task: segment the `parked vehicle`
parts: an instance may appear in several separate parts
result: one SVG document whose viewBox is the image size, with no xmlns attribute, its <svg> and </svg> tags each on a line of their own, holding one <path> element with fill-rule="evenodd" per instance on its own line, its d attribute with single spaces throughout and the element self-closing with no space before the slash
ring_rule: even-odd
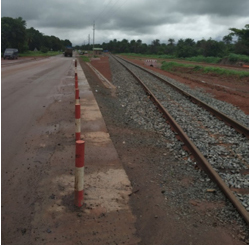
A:
<svg viewBox="0 0 250 246">
<path fill-rule="evenodd" d="M 5 49 L 5 51 L 3 57 L 5 60 L 6 58 L 13 59 L 18 59 L 18 49 L 10 48 L 9 48 Z"/>
</svg>

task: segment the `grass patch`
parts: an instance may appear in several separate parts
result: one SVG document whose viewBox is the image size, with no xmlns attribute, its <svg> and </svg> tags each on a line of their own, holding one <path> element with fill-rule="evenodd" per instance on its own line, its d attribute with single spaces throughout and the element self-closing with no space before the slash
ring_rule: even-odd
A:
<svg viewBox="0 0 250 246">
<path fill-rule="evenodd" d="M 226 57 L 231 62 L 235 62 L 233 63 L 240 62 L 249 63 L 249 56 L 236 54 L 230 53 L 232 54 L 228 54 L 230 55 Z"/>
<path fill-rule="evenodd" d="M 119 54 L 122 55 L 132 57 L 137 57 L 147 59 L 151 59 L 155 58 L 162 59 L 171 59 L 184 60 L 194 62 L 202 62 L 211 64 L 215 64 L 219 63 L 224 59 L 228 59 L 229 62 L 234 63 L 240 62 L 249 63 L 249 56 L 244 55 L 234 54 L 232 53 L 227 56 L 223 57 L 206 57 L 201 55 L 193 57 L 181 58 L 179 58 L 173 55 L 156 55 L 158 54 L 150 55 L 148 54 L 124 53 Z"/>
<path fill-rule="evenodd" d="M 153 59 L 154 57 L 154 59 L 158 58 L 159 59 L 176 59 L 176 57 L 171 55 L 156 55 L 158 54 L 151 55 L 147 54 L 133 53 L 120 53 L 122 54 L 118 54 L 120 55 L 132 57 L 137 57 L 149 59 Z"/>
<path fill-rule="evenodd" d="M 89 57 L 85 56 L 80 56 L 84 62 L 90 62 L 90 61 Z"/>
<path fill-rule="evenodd" d="M 222 58 L 218 57 L 206 57 L 201 55 L 193 57 L 181 58 L 179 58 L 173 55 L 153 55 L 145 54 L 127 53 L 123 53 L 119 55 L 121 55 L 133 57 L 138 57 L 152 59 L 152 58 L 165 59 L 171 59 L 184 60 L 188 61 L 197 62 L 214 63 L 215 64 L 220 62 Z"/>
<path fill-rule="evenodd" d="M 249 75 L 249 71 L 242 71 L 232 70 L 216 67 L 203 67 L 202 70 L 205 73 L 215 73 L 221 75 L 231 76 L 233 75 L 241 77 L 248 77 Z"/>
<path fill-rule="evenodd" d="M 53 56 L 58 55 L 63 53 L 59 51 L 49 51 L 45 53 L 44 53 L 40 51 L 28 51 L 24 53 L 19 53 L 19 57 L 31 57 L 46 56 Z"/>
<path fill-rule="evenodd" d="M 173 71 L 175 67 L 184 67 L 193 68 L 194 71 L 199 71 L 203 73 L 212 73 L 220 75 L 233 76 L 237 76 L 241 78 L 244 77 L 249 77 L 249 71 L 241 71 L 229 69 L 219 68 L 221 67 L 203 66 L 199 66 L 190 64 L 186 64 L 174 62 L 163 62 L 161 68 L 162 70 L 169 71 Z"/>
<path fill-rule="evenodd" d="M 197 57 L 193 57 L 185 58 L 185 60 L 195 62 L 200 62 L 211 63 L 215 64 L 220 62 L 221 60 L 221 58 L 219 57 L 209 57 L 199 56 L 195 56 Z"/>
<path fill-rule="evenodd" d="M 172 68 L 179 67 L 197 67 L 199 66 L 195 66 L 191 64 L 186 64 L 174 62 L 167 62 L 163 61 L 162 64 L 161 68 L 162 70 L 171 71 L 174 69 Z"/>
</svg>

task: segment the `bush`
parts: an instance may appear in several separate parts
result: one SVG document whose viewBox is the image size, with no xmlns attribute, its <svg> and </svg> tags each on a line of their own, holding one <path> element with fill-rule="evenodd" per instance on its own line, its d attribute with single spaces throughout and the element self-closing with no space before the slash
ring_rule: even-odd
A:
<svg viewBox="0 0 250 246">
<path fill-rule="evenodd" d="M 212 57 L 214 56 L 209 57 L 205 57 L 205 56 L 200 55 L 198 56 L 188 58 L 184 59 L 188 61 L 198 62 L 213 63 L 217 63 L 221 61 L 221 58 L 219 57 Z"/>
<path fill-rule="evenodd" d="M 202 66 L 195 65 L 197 66 L 194 66 L 193 70 L 197 71 L 202 70 Z"/>
<path fill-rule="evenodd" d="M 173 62 L 167 62 L 163 61 L 162 64 L 161 69 L 164 70 L 169 71 L 173 71 L 173 68 L 176 67 L 188 67 L 192 68 L 196 71 L 199 71 L 203 73 L 212 73 L 220 75 L 233 76 L 237 76 L 241 78 L 244 77 L 249 77 L 249 71 L 241 71 L 229 69 L 226 69 L 218 67 L 204 66 L 200 66 L 189 64 L 185 64 Z"/>
<path fill-rule="evenodd" d="M 215 73 L 221 75 L 233 76 L 237 76 L 241 78 L 244 77 L 248 77 L 249 75 L 249 71 L 242 71 L 232 70 L 216 67 L 203 67 L 203 69 L 202 69 L 204 73 Z"/>
<path fill-rule="evenodd" d="M 165 59 L 173 59 L 177 58 L 173 55 L 161 55 L 159 56 L 158 57 L 158 58 Z"/>
<path fill-rule="evenodd" d="M 42 48 L 41 46 L 41 51 L 42 53 L 46 53 L 50 50 L 49 49 L 43 46 Z"/>
<path fill-rule="evenodd" d="M 173 62 L 167 62 L 163 61 L 162 64 L 161 69 L 163 70 L 170 71 L 175 67 L 192 67 L 192 65 L 179 63 Z"/>
<path fill-rule="evenodd" d="M 81 56 L 82 60 L 85 62 L 90 62 L 90 61 L 89 57 L 85 56 Z"/>
<path fill-rule="evenodd" d="M 249 63 L 249 56 L 236 54 L 231 53 L 231 55 L 230 53 L 228 57 L 227 57 L 230 62 L 236 62 L 234 63 L 238 62 L 242 62 Z"/>
</svg>

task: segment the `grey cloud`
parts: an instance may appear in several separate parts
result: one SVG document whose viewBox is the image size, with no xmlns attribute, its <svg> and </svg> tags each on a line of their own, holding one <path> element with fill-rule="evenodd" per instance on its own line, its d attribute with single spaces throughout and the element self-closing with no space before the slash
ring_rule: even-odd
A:
<svg viewBox="0 0 250 246">
<path fill-rule="evenodd" d="M 57 32 L 61 39 L 67 38 L 81 41 L 83 40 L 82 33 L 86 36 L 92 32 L 93 22 L 95 19 L 97 34 L 102 39 L 108 40 L 116 34 L 121 36 L 116 39 L 125 37 L 131 39 L 142 36 L 148 39 L 163 36 L 160 26 L 165 26 L 164 32 L 171 32 L 172 37 L 182 35 L 187 38 L 193 30 L 187 28 L 183 30 L 183 26 L 190 24 L 190 28 L 195 29 L 198 38 L 201 27 L 199 22 L 202 17 L 204 28 L 208 28 L 205 33 L 211 37 L 215 36 L 216 29 L 228 31 L 228 28 L 232 27 L 243 28 L 249 21 L 249 0 L 156 0 L 152 1 L 148 0 L 106 0 L 102 1 L 92 0 L 76 0 L 72 1 L 66 0 L 1 0 L 2 16 L 7 16 L 15 18 L 20 16 L 27 21 L 28 28 L 32 26 L 44 33 L 57 36 Z M 179 33 L 178 28 L 184 31 Z"/>
<path fill-rule="evenodd" d="M 126 6 L 117 13 L 111 13 L 112 22 L 105 23 L 103 20 L 108 17 L 106 15 L 98 17 L 98 22 L 100 29 L 117 29 L 119 28 L 125 31 L 132 30 L 136 30 L 140 33 L 149 30 L 155 26 L 166 24 L 182 23 L 183 20 L 190 21 L 185 17 L 202 16 L 208 15 L 216 17 L 224 20 L 224 24 L 228 22 L 228 18 L 237 18 L 248 15 L 248 7 L 249 5 L 248 0 L 239 1 L 231 0 L 209 0 L 204 1 L 200 0 L 191 0 L 187 1 L 179 0 L 170 1 L 162 0 L 157 0 L 145 3 L 146 1 L 138 0 L 133 2 L 130 6 Z"/>
<path fill-rule="evenodd" d="M 171 2 L 171 4 L 167 8 L 170 10 L 168 11 L 175 10 L 185 15 L 205 15 L 203 14 L 210 15 L 218 15 L 228 17 L 234 15 L 240 16 L 244 15 L 248 15 L 249 5 L 249 1 L 247 0 L 204 0 L 206 1 L 198 0 L 192 0 L 184 1 L 180 0 L 176 0 L 174 1 L 163 1 L 165 2 Z M 163 2 L 162 0 L 154 0 L 160 2 L 158 3 Z"/>
</svg>

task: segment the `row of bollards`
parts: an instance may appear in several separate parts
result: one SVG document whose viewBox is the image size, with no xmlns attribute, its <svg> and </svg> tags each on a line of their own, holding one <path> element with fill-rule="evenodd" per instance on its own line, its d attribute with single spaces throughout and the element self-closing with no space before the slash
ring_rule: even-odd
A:
<svg viewBox="0 0 250 246">
<path fill-rule="evenodd" d="M 84 201 L 84 159 L 85 145 L 85 141 L 81 140 L 81 109 L 78 84 L 77 65 L 77 61 L 75 58 L 75 138 L 76 142 L 75 151 L 75 202 L 74 202 L 77 207 L 81 207 L 83 205 Z"/>
</svg>

